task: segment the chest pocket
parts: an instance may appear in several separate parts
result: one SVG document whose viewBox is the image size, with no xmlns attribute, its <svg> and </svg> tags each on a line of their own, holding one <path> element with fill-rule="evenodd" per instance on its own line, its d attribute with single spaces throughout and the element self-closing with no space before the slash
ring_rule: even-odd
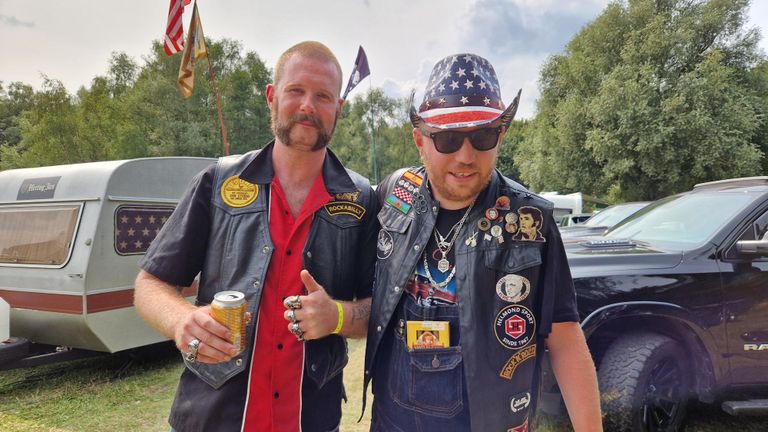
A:
<svg viewBox="0 0 768 432">
<path fill-rule="evenodd" d="M 497 248 L 484 250 L 485 264 L 487 268 L 506 274 L 516 273 L 528 268 L 540 265 L 542 261 L 540 249 L 537 245 L 524 245 L 514 244 L 506 248 Z"/>
<path fill-rule="evenodd" d="M 391 233 L 397 233 L 402 234 L 406 232 L 412 221 L 412 218 L 396 209 L 388 205 L 384 205 L 378 215 L 378 218 L 382 228 L 383 229 Z"/>
</svg>

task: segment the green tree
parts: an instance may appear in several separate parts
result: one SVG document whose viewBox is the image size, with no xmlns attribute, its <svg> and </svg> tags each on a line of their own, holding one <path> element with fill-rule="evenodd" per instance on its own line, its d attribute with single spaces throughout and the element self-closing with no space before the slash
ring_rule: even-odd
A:
<svg viewBox="0 0 768 432">
<path fill-rule="evenodd" d="M 545 64 L 540 77 L 541 96 L 531 130 L 515 152 L 515 160 L 523 179 L 537 190 L 581 191 L 593 195 L 606 195 L 615 200 L 654 199 L 689 188 L 697 182 L 759 173 L 765 149 L 765 75 L 754 72 L 763 60 L 757 47 L 759 33 L 744 28 L 749 0 L 631 0 L 612 2 L 596 20 L 583 28 L 568 45 L 564 54 L 551 57 Z"/>
<path fill-rule="evenodd" d="M 403 101 L 386 96 L 381 88 L 373 88 L 363 94 L 359 94 L 345 104 L 337 124 L 331 147 L 343 163 L 349 168 L 369 178 L 374 183 L 379 181 L 385 176 L 398 168 L 418 163 L 418 153 L 411 138 L 412 128 L 407 118 Z M 374 175 L 373 156 L 374 141 L 375 139 L 375 153 L 378 178 Z"/>
<path fill-rule="evenodd" d="M 0 81 L 0 170 L 12 167 L 19 162 L 19 150 L 17 147 L 22 138 L 22 132 L 20 124 L 21 119 L 24 112 L 32 108 L 34 101 L 34 91 L 32 87 L 20 82 L 13 82 L 6 86 Z"/>
</svg>

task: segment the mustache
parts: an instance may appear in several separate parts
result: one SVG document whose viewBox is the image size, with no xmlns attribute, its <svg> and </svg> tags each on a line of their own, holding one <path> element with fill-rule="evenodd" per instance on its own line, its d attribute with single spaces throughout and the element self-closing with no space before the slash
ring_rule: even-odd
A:
<svg viewBox="0 0 768 432">
<path fill-rule="evenodd" d="M 318 129 L 323 130 L 323 125 L 317 117 L 310 115 L 302 113 L 297 113 L 291 117 L 291 123 L 305 122 L 309 122 Z"/>
</svg>

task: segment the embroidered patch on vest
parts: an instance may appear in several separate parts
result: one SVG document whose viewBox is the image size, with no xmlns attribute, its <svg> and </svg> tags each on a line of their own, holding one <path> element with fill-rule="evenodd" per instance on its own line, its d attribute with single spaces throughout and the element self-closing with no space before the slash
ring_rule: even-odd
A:
<svg viewBox="0 0 768 432">
<path fill-rule="evenodd" d="M 384 229 L 380 229 L 377 240 L 377 258 L 383 260 L 388 258 L 392 254 L 393 250 L 393 240 L 392 236 L 388 231 Z"/>
<path fill-rule="evenodd" d="M 391 206 L 395 208 L 404 214 L 408 214 L 410 210 L 411 206 L 410 205 L 393 194 L 390 194 L 386 199 L 386 203 Z"/>
<path fill-rule="evenodd" d="M 539 208 L 530 206 L 525 206 L 518 208 L 517 213 L 519 221 L 519 228 L 517 232 L 512 238 L 513 240 L 522 241 L 545 242 L 546 238 L 542 234 L 544 220 L 542 212 Z"/>
<path fill-rule="evenodd" d="M 530 292 L 530 283 L 528 279 L 522 276 L 514 274 L 509 274 L 502 277 L 496 284 L 496 292 L 500 299 L 512 303 L 518 303 L 526 299 Z"/>
<path fill-rule="evenodd" d="M 531 400 L 531 396 L 530 392 L 523 392 L 513 396 L 510 401 L 510 409 L 512 413 L 517 413 L 529 407 Z"/>
<path fill-rule="evenodd" d="M 354 192 L 338 193 L 334 195 L 335 199 L 339 201 L 345 201 L 356 202 L 358 199 L 360 192 L 360 190 L 358 190 Z"/>
<path fill-rule="evenodd" d="M 241 179 L 237 176 L 232 176 L 223 182 L 220 193 L 224 203 L 233 208 L 240 208 L 248 206 L 255 201 L 259 193 L 259 186 Z"/>
<path fill-rule="evenodd" d="M 510 380 L 513 376 L 517 367 L 523 362 L 536 356 L 536 349 L 537 345 L 534 344 L 528 347 L 527 347 L 511 356 L 505 364 L 500 373 L 500 377 Z"/>
<path fill-rule="evenodd" d="M 535 333 L 536 322 L 533 313 L 526 307 L 519 305 L 511 305 L 503 308 L 497 315 L 494 321 L 494 326 L 496 337 L 500 344 L 506 348 L 511 349 L 518 349 L 522 348 L 532 341 Z"/>
<path fill-rule="evenodd" d="M 507 429 L 507 432 L 528 432 L 528 420 L 527 417 L 523 424 Z"/>
<path fill-rule="evenodd" d="M 336 216 L 341 214 L 350 215 L 354 217 L 359 220 L 364 216 L 366 209 L 361 205 L 354 203 L 346 201 L 335 201 L 325 204 L 324 208 L 330 216 Z"/>
</svg>

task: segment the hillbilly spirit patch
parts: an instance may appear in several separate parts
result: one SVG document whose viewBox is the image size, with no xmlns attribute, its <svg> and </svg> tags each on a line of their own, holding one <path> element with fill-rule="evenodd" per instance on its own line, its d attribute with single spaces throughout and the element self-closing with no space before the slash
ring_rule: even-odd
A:
<svg viewBox="0 0 768 432">
<path fill-rule="evenodd" d="M 346 201 L 334 201 L 323 205 L 328 214 L 332 216 L 336 216 L 341 214 L 350 215 L 354 217 L 359 220 L 363 217 L 366 211 L 364 207 L 358 204 Z"/>
<path fill-rule="evenodd" d="M 530 292 L 530 283 L 528 279 L 522 276 L 513 274 L 509 274 L 502 277 L 496 284 L 496 290 L 498 297 L 507 302 L 514 303 L 518 303 L 526 299 Z"/>
<path fill-rule="evenodd" d="M 527 347 L 522 350 L 517 352 L 509 358 L 500 372 L 500 377 L 510 380 L 513 376 L 518 366 L 525 361 L 535 357 L 536 355 L 536 344 L 534 344 L 528 347 Z"/>
<path fill-rule="evenodd" d="M 258 196 L 259 190 L 259 186 L 241 179 L 237 176 L 232 176 L 223 182 L 220 193 L 224 203 L 233 208 L 241 208 L 249 205 L 255 201 Z"/>
<path fill-rule="evenodd" d="M 494 321 L 494 328 L 496 337 L 500 344 L 506 348 L 516 350 L 524 347 L 533 340 L 536 325 L 533 313 L 526 307 L 519 305 L 510 305 L 503 308 L 497 315 Z"/>
<path fill-rule="evenodd" d="M 333 196 L 338 201 L 345 201 L 356 202 L 359 196 L 360 192 L 360 190 L 358 190 L 354 192 L 338 193 Z"/>
</svg>

